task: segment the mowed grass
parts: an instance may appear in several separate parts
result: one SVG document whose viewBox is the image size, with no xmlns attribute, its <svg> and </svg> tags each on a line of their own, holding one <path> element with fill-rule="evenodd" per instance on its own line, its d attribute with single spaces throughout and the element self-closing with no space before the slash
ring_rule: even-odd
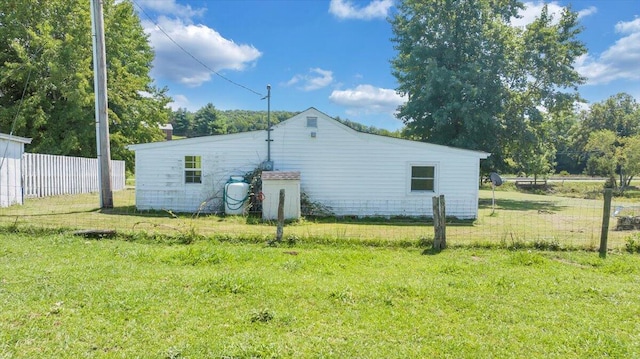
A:
<svg viewBox="0 0 640 359">
<path fill-rule="evenodd" d="M 0 233 L 0 358 L 66 358 L 89 357 L 122 358 L 429 358 L 436 357 L 465 358 L 533 357 L 538 358 L 631 358 L 640 356 L 640 256 L 615 251 L 602 260 L 596 253 L 583 251 L 546 252 L 542 251 L 458 248 L 425 255 L 421 249 L 338 245 L 298 244 L 294 246 L 269 247 L 262 244 L 222 242 L 203 238 L 189 244 L 163 243 L 148 238 L 139 240 L 90 240 L 66 234 L 37 231 L 33 233 Z"/>
<path fill-rule="evenodd" d="M 603 198 L 584 199 L 549 194 L 543 195 L 500 190 L 495 192 L 495 208 L 492 203 L 492 191 L 484 189 L 480 191 L 479 214 L 475 222 L 449 223 L 447 230 L 447 240 L 450 246 L 499 245 L 503 247 L 524 245 L 544 247 L 594 249 L 599 247 L 601 230 Z M 195 234 L 212 238 L 251 242 L 266 242 L 275 236 L 275 224 L 271 222 L 262 222 L 258 217 L 220 216 L 201 214 L 174 214 L 168 211 L 140 212 L 135 209 L 135 193 L 133 189 L 114 192 L 115 209 L 102 211 L 98 207 L 98 196 L 94 194 L 66 196 L 26 200 L 25 205 L 0 208 L 0 224 L 5 226 L 83 229 L 113 229 L 125 233 L 157 233 L 165 235 L 178 235 Z M 415 246 L 426 239 L 433 238 L 433 227 L 427 219 L 391 219 L 379 218 L 374 220 L 368 219 L 306 219 L 286 225 L 285 236 L 301 241 L 317 243 L 354 243 L 387 246 Z M 610 217 L 609 248 L 621 249 L 634 232 L 615 230 L 616 219 Z M 616 198 L 612 208 L 638 206 L 626 198 L 621 200 Z M 572 187 L 566 191 L 581 191 Z M 599 186 L 594 184 L 582 184 L 590 186 Z"/>
</svg>

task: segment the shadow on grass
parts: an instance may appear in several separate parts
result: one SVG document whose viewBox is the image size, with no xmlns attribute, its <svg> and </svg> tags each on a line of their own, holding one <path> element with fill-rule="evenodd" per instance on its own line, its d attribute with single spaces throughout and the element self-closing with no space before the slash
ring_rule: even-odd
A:
<svg viewBox="0 0 640 359">
<path fill-rule="evenodd" d="M 551 201 L 539 201 L 521 200 L 501 199 L 496 201 L 496 209 L 510 210 L 517 211 L 528 211 L 532 210 L 545 211 L 559 211 L 566 208 L 566 206 L 559 206 Z M 479 199 L 479 209 L 491 209 L 492 205 L 492 199 Z"/>
<path fill-rule="evenodd" d="M 120 215 L 144 218 L 179 218 L 186 219 L 205 218 L 209 220 L 223 221 L 228 220 L 233 221 L 237 221 L 251 225 L 258 225 L 271 224 L 275 225 L 276 221 L 272 220 L 263 220 L 260 213 L 252 213 L 242 216 L 227 216 L 222 214 L 200 213 L 181 213 L 168 210 L 139 210 L 133 205 L 128 206 L 121 206 L 110 209 L 95 209 L 91 211 L 99 211 L 104 214 L 111 215 Z M 303 216 L 300 220 L 289 220 L 284 221 L 286 225 L 294 225 L 306 222 L 322 224 L 332 224 L 339 223 L 344 224 L 367 225 L 408 226 L 433 226 L 433 219 L 429 217 L 368 217 L 346 216 Z M 465 220 L 452 217 L 447 217 L 447 226 L 473 226 L 476 221 L 473 219 Z"/>
<path fill-rule="evenodd" d="M 0 217 L 46 217 L 63 215 L 76 214 L 83 214 L 95 212 L 99 212 L 101 210 L 98 208 L 94 208 L 85 210 L 63 211 L 54 212 L 40 213 L 35 213 L 31 214 L 27 213 L 0 214 Z"/>
<path fill-rule="evenodd" d="M 432 256 L 440 254 L 443 250 L 442 249 L 438 249 L 431 247 L 433 248 L 428 248 L 423 250 L 421 253 L 423 255 L 427 255 Z"/>
</svg>

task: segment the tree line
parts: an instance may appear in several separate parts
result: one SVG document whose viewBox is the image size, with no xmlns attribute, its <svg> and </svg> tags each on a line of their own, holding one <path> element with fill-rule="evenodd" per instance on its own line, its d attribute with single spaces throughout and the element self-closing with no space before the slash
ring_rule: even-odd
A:
<svg viewBox="0 0 640 359">
<path fill-rule="evenodd" d="M 193 113 L 185 108 L 180 108 L 172 112 L 170 124 L 173 126 L 173 134 L 177 136 L 188 137 L 197 137 L 211 135 L 216 135 L 261 130 L 266 130 L 268 126 L 268 115 L 272 126 L 275 125 L 298 114 L 300 112 L 284 111 L 273 111 L 269 114 L 265 111 L 237 110 L 217 110 L 213 104 L 209 103 Z M 362 125 L 362 124 L 338 117 L 335 117 L 336 120 L 353 129 L 362 132 L 395 137 L 401 137 L 401 131 L 391 131 L 370 126 Z"/>
</svg>

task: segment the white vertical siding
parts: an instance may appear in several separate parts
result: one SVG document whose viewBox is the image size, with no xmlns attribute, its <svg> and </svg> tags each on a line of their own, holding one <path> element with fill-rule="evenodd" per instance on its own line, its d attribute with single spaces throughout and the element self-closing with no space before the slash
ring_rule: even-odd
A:
<svg viewBox="0 0 640 359">
<path fill-rule="evenodd" d="M 24 147 L 23 143 L 0 138 L 0 207 L 6 207 L 15 204 L 22 204 L 23 200 L 21 180 L 21 157 Z"/>
</svg>

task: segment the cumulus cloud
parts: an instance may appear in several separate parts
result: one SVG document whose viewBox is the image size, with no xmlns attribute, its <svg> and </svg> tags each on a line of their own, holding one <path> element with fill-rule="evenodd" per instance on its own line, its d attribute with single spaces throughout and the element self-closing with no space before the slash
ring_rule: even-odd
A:
<svg viewBox="0 0 640 359">
<path fill-rule="evenodd" d="M 366 7 L 356 7 L 350 0 L 331 0 L 329 7 L 329 13 L 341 19 L 358 19 L 362 20 L 379 19 L 385 19 L 388 15 L 390 9 L 393 5 L 393 0 L 377 0 L 371 1 Z"/>
<path fill-rule="evenodd" d="M 191 110 L 192 108 L 191 104 L 187 97 L 183 95 L 179 94 L 173 96 L 173 101 L 167 104 L 168 107 L 175 111 L 181 108 L 185 108 Z"/>
<path fill-rule="evenodd" d="M 346 107 L 349 114 L 374 113 L 394 113 L 398 106 L 406 102 L 406 97 L 401 96 L 392 89 L 379 88 L 368 84 L 362 84 L 352 89 L 342 90 L 334 90 L 328 98 L 334 103 Z"/>
<path fill-rule="evenodd" d="M 512 26 L 519 27 L 524 27 L 534 21 L 540 15 L 545 4 L 543 1 L 538 1 L 534 2 L 525 2 L 524 4 L 525 8 L 519 11 L 520 18 L 512 18 L 510 22 Z M 555 24 L 560 18 L 565 8 L 557 2 L 546 3 L 548 12 L 552 17 Z M 597 8 L 593 6 L 588 7 L 588 8 L 578 11 L 578 18 L 583 18 L 597 13 Z"/>
<path fill-rule="evenodd" d="M 334 80 L 332 71 L 319 68 L 311 68 L 307 74 L 298 74 L 294 76 L 288 81 L 283 85 L 290 86 L 299 85 L 299 88 L 305 91 L 311 91 L 326 87 L 330 85 Z"/>
<path fill-rule="evenodd" d="M 193 58 L 194 57 L 203 63 L 209 68 L 215 71 L 228 70 L 242 70 L 252 65 L 263 54 L 252 45 L 238 44 L 231 40 L 225 38 L 215 30 L 204 25 L 186 23 L 180 19 L 171 19 L 161 15 L 157 22 L 158 26 L 149 21 L 143 21 L 143 25 L 156 54 L 153 70 L 154 75 L 168 78 L 188 86 L 196 87 L 211 79 L 212 73 Z M 180 47 L 186 50 L 189 54 L 182 51 Z"/>
<path fill-rule="evenodd" d="M 578 19 L 580 19 L 594 14 L 597 13 L 597 9 L 595 6 L 591 6 L 587 8 L 579 11 L 578 12 Z"/>
<path fill-rule="evenodd" d="M 630 21 L 617 23 L 615 27 L 616 33 L 622 35 L 618 40 L 599 56 L 589 55 L 584 55 L 576 60 L 575 67 L 577 71 L 588 79 L 588 84 L 605 84 L 618 79 L 636 80 L 640 79 L 640 17 Z"/>
</svg>

